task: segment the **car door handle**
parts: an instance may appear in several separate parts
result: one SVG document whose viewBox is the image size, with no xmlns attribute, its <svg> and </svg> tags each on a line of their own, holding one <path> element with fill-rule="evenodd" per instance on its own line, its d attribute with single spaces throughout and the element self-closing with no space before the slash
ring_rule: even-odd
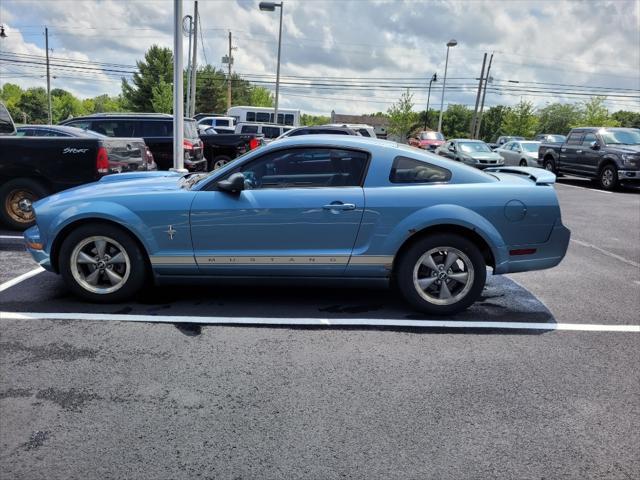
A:
<svg viewBox="0 0 640 480">
<path fill-rule="evenodd" d="M 351 203 L 333 202 L 333 203 L 326 205 L 325 204 L 322 208 L 326 210 L 337 210 L 341 211 L 346 210 L 354 210 L 356 209 L 356 205 Z"/>
</svg>

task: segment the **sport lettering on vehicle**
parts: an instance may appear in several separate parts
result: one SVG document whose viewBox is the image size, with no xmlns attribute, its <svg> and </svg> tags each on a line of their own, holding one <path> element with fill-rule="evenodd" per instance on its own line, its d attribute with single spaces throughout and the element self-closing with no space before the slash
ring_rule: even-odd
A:
<svg viewBox="0 0 640 480">
<path fill-rule="evenodd" d="M 74 154 L 85 153 L 90 149 L 81 149 L 69 147 L 65 147 L 67 148 L 64 148 L 62 153 L 65 154 L 71 153 Z"/>
</svg>

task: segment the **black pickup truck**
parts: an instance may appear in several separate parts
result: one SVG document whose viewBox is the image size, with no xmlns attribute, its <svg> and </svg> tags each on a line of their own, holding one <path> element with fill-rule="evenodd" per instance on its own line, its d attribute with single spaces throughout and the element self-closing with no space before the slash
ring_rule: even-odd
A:
<svg viewBox="0 0 640 480">
<path fill-rule="evenodd" d="M 543 143 L 539 146 L 537 163 L 542 167 L 557 174 L 567 174 L 586 177 L 598 182 L 601 188 L 608 190 L 612 190 L 622 183 L 640 183 L 640 129 L 622 128 L 581 127 L 572 129 L 564 143 Z"/>
<path fill-rule="evenodd" d="M 12 228 L 23 229 L 32 225 L 34 221 L 31 205 L 34 201 L 65 189 L 98 180 L 102 176 L 112 173 L 156 169 L 151 156 L 147 155 L 146 147 L 142 139 L 127 139 L 107 138 L 74 132 L 74 136 L 34 136 L 26 135 L 27 128 L 20 128 L 22 136 L 16 135 L 16 130 L 6 109 L 0 102 L 0 221 Z"/>
<path fill-rule="evenodd" d="M 204 146 L 204 154 L 209 163 L 209 170 L 214 170 L 223 166 L 227 163 L 250 150 L 262 145 L 262 139 L 255 134 L 222 134 L 216 133 L 213 127 L 200 132 L 200 138 Z"/>
</svg>

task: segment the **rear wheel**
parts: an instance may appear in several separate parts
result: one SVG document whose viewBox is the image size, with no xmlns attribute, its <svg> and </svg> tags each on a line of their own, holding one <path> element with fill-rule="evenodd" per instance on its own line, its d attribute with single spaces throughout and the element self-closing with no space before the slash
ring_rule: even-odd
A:
<svg viewBox="0 0 640 480">
<path fill-rule="evenodd" d="M 231 158 L 227 156 L 222 155 L 214 158 L 211 162 L 210 167 L 210 171 L 215 170 L 216 170 L 223 167 L 224 166 L 232 160 Z"/>
<path fill-rule="evenodd" d="M 146 266 L 142 251 L 134 239 L 126 232 L 115 226 L 102 224 L 89 224 L 77 228 L 63 241 L 60 252 L 59 263 L 60 273 L 74 294 L 89 301 L 100 303 L 109 303 L 122 301 L 129 298 L 142 288 L 146 275 Z"/>
<path fill-rule="evenodd" d="M 35 216 L 32 206 L 34 202 L 47 196 L 49 193 L 45 187 L 37 181 L 26 178 L 19 178 L 9 181 L 0 187 L 0 219 L 11 228 L 23 230 L 31 226 L 35 223 Z"/>
<path fill-rule="evenodd" d="M 555 162 L 553 159 L 547 158 L 549 159 L 545 159 L 543 165 L 546 170 L 551 172 L 555 174 L 556 173 L 556 169 Z"/>
<path fill-rule="evenodd" d="M 466 309 L 480 296 L 486 280 L 486 265 L 479 249 L 469 240 L 454 234 L 435 234 L 419 240 L 407 250 L 399 260 L 396 274 L 398 286 L 403 296 L 414 308 L 425 313 L 437 315 L 450 315 Z"/>
<path fill-rule="evenodd" d="M 524 159 L 521 160 L 519 165 L 522 167 L 527 167 L 528 165 L 526 160 Z"/>
<path fill-rule="evenodd" d="M 600 172 L 599 179 L 599 184 L 602 189 L 612 191 L 610 190 L 615 190 L 618 186 L 618 173 L 616 168 L 613 164 L 608 164 L 603 167 Z"/>
</svg>

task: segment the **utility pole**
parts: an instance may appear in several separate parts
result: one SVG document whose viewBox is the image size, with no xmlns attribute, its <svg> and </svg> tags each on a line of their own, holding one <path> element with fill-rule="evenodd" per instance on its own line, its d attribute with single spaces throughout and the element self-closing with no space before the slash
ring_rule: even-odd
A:
<svg viewBox="0 0 640 480">
<path fill-rule="evenodd" d="M 232 86 L 232 76 L 231 76 L 233 60 L 232 51 L 233 50 L 232 43 L 232 34 L 229 30 L 228 39 L 228 68 L 227 91 L 227 110 L 231 108 Z"/>
<path fill-rule="evenodd" d="M 425 117 L 424 128 L 425 132 L 427 129 L 428 118 L 429 110 L 430 97 L 431 87 L 433 82 L 437 81 L 437 73 L 434 73 L 429 82 L 428 93 L 427 105 L 425 113 Z"/>
<path fill-rule="evenodd" d="M 197 57 L 197 50 L 198 28 L 199 21 L 198 12 L 198 1 L 196 0 L 194 3 L 194 11 L 193 20 L 194 24 L 193 33 L 193 47 L 191 65 L 191 89 L 190 94 L 191 96 L 189 100 L 190 104 L 190 108 L 189 111 L 191 116 L 195 115 L 196 83 Z"/>
<path fill-rule="evenodd" d="M 480 129 L 483 111 L 488 83 L 490 79 L 490 72 L 493 56 L 494 55 L 492 52 L 489 62 L 486 74 L 484 85 L 484 89 L 482 97 L 481 104 L 478 116 L 478 119 L 476 123 L 476 127 L 475 138 L 479 138 L 480 133 Z"/>
<path fill-rule="evenodd" d="M 48 122 L 51 126 L 52 122 L 52 105 L 51 98 L 50 77 L 50 73 L 49 52 L 48 33 L 48 29 L 49 28 L 45 27 L 45 38 L 46 60 L 46 66 L 47 86 L 48 108 Z"/>
<path fill-rule="evenodd" d="M 473 139 L 477 137 L 475 135 L 478 110 L 481 96 L 482 92 L 482 88 L 484 77 L 485 66 L 487 57 L 487 53 L 484 53 L 480 78 L 479 77 L 479 82 L 476 99 L 474 111 L 470 127 L 470 137 Z"/>
</svg>

